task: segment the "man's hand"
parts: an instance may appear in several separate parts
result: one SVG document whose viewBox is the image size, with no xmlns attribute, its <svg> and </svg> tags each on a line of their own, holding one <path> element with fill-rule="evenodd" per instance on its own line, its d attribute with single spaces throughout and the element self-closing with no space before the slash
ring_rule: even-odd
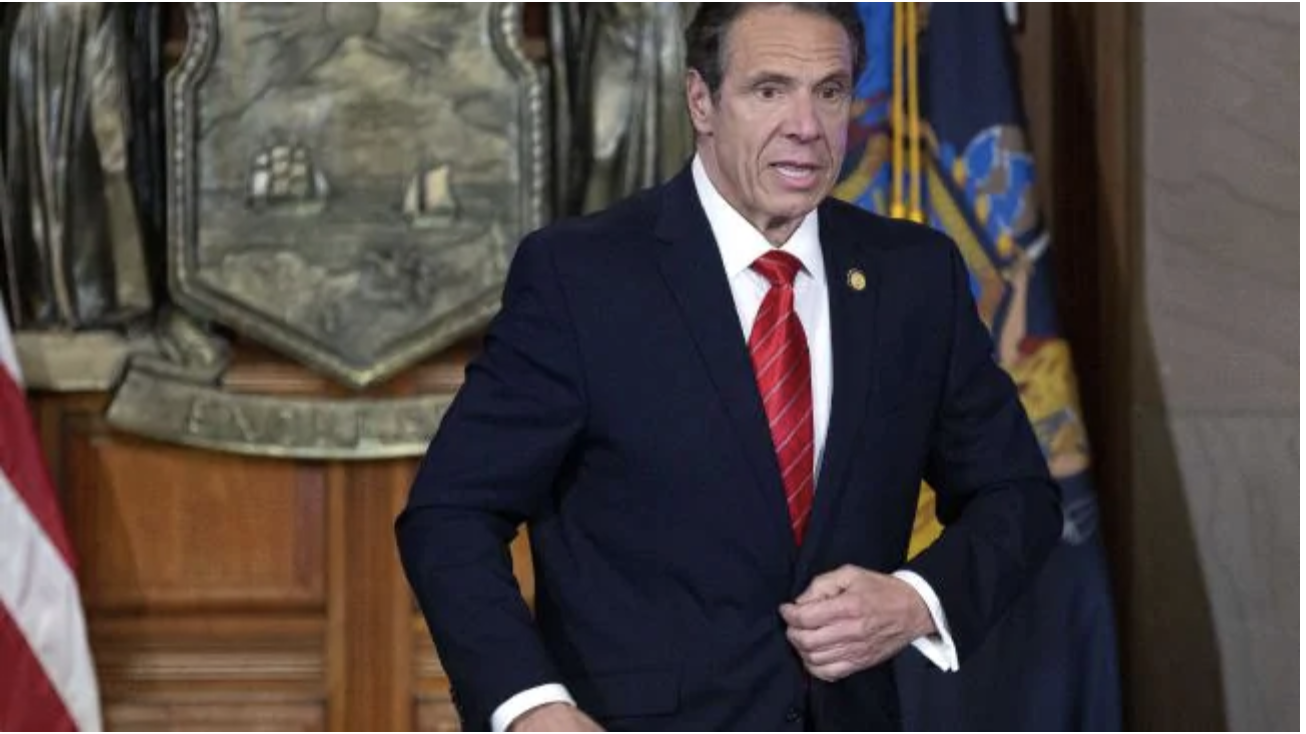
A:
<svg viewBox="0 0 1306 734">
<path fill-rule="evenodd" d="M 549 703 L 530 710 L 513 721 L 508 730 L 514 732 L 544 732 L 559 731 L 582 732 L 597 732 L 604 731 L 600 726 L 578 708 L 568 703 Z"/>
<path fill-rule="evenodd" d="M 832 682 L 873 666 L 893 656 L 916 639 L 937 632 L 927 605 L 912 586 L 898 578 L 847 565 L 816 578 L 793 603 L 781 605 L 780 611 L 788 626 L 787 636 L 802 658 L 808 671 L 821 680 Z"/>
</svg>

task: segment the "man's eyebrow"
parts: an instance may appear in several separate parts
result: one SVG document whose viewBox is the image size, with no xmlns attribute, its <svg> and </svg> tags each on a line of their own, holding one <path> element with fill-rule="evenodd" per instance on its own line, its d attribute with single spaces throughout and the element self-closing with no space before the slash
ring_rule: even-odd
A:
<svg viewBox="0 0 1306 734">
<path fill-rule="evenodd" d="M 848 85 L 852 84 L 852 77 L 848 72 L 841 70 L 832 73 L 821 79 L 816 85 L 819 86 L 831 83 L 838 83 Z"/>
<path fill-rule="evenodd" d="M 778 72 L 763 71 L 755 74 L 748 79 L 749 86 L 754 86 L 769 83 L 773 83 L 785 85 L 791 85 L 795 83 L 795 79 L 791 76 Z"/>
<path fill-rule="evenodd" d="M 798 81 L 792 76 L 779 72 L 761 71 L 748 78 L 747 83 L 750 87 L 766 84 L 778 84 L 786 86 L 794 86 Z M 847 72 L 842 70 L 833 72 L 819 80 L 815 86 L 821 86 L 832 83 L 838 83 L 846 86 L 852 83 L 851 75 Z"/>
</svg>

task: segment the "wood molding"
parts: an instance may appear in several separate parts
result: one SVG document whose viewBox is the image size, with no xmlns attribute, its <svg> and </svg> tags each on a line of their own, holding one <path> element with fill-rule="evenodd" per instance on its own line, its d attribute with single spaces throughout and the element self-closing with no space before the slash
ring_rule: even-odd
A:
<svg viewBox="0 0 1306 734">
<path fill-rule="evenodd" d="M 325 666 L 323 650 L 319 643 L 312 648 L 258 650 L 236 644 L 212 649 L 127 649 L 103 642 L 98 647 L 96 659 L 97 669 L 103 677 L 135 690 L 143 683 L 188 683 L 200 681 L 229 682 L 306 681 L 320 688 Z"/>
<path fill-rule="evenodd" d="M 111 730 L 141 731 L 322 731 L 326 726 L 321 703 L 261 703 L 242 696 L 216 700 L 208 699 L 186 702 L 152 702 L 146 699 L 125 703 L 113 703 L 105 706 L 105 719 Z"/>
</svg>

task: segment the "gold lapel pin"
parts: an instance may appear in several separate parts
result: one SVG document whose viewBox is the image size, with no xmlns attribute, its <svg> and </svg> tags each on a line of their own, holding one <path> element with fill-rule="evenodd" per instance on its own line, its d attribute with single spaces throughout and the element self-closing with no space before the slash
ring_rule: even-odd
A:
<svg viewBox="0 0 1306 734">
<path fill-rule="evenodd" d="M 867 285 L 867 280 L 865 275 L 859 268 L 851 268 L 847 274 L 847 284 L 853 290 L 859 292 L 864 291 Z"/>
</svg>

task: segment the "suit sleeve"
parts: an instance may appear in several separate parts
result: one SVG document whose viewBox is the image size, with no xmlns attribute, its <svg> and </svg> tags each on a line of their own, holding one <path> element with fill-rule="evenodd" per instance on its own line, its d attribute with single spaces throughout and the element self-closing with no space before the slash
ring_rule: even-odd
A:
<svg viewBox="0 0 1306 734">
<path fill-rule="evenodd" d="M 934 544 L 905 567 L 927 579 L 942 602 L 960 661 L 966 659 L 1032 578 L 1059 538 L 1061 526 L 1059 490 L 1048 473 L 1046 462 L 1011 380 L 994 358 L 991 337 L 979 317 L 970 292 L 965 264 L 950 241 L 951 336 L 948 368 L 925 470 L 925 480 L 937 491 L 937 513 L 946 530 Z"/>
<path fill-rule="evenodd" d="M 579 371 L 578 349 L 546 242 L 528 238 L 518 249 L 507 279 L 501 310 L 488 329 L 481 354 L 468 365 L 465 381 L 432 441 L 416 475 L 406 507 L 395 523 L 402 564 L 429 626 L 465 727 L 486 730 L 492 710 L 514 695 L 532 687 L 561 680 L 533 622 L 512 571 L 509 545 L 519 526 L 550 498 L 556 478 L 583 426 L 585 401 Z"/>
</svg>

